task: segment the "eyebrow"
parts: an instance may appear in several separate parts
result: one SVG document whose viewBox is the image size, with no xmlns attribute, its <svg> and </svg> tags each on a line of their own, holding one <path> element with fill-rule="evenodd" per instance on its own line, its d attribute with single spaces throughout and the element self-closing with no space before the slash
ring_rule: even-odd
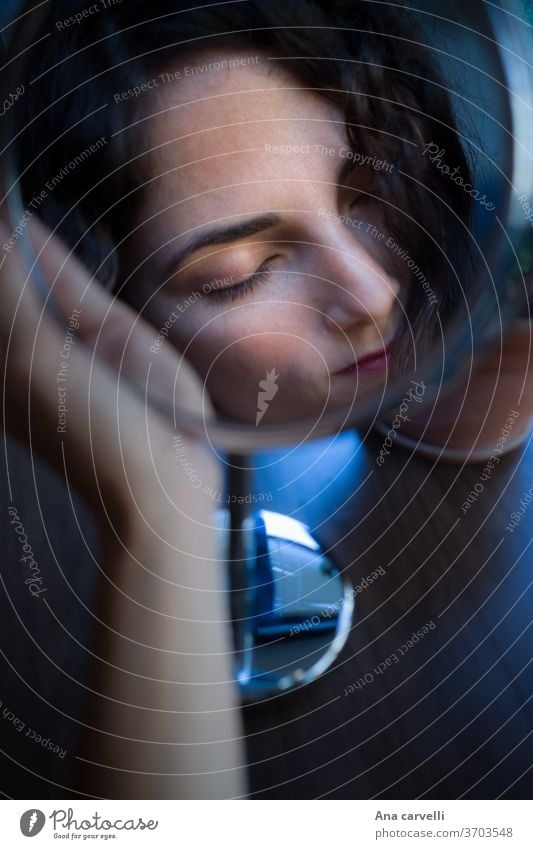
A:
<svg viewBox="0 0 533 849">
<path fill-rule="evenodd" d="M 176 273 L 176 271 L 186 258 L 198 250 L 205 247 L 230 243 L 244 239 L 280 225 L 282 220 L 279 215 L 272 213 L 257 217 L 225 227 L 218 227 L 199 235 L 182 248 L 172 255 L 163 267 L 163 279 L 167 280 Z M 342 186 L 344 182 L 354 170 L 354 163 L 345 158 L 339 169 L 337 185 Z"/>
<path fill-rule="evenodd" d="M 257 216 L 257 217 L 225 227 L 215 228 L 198 236 L 172 256 L 164 266 L 164 279 L 168 279 L 182 263 L 186 257 L 200 249 L 205 247 L 230 243 L 255 235 L 279 225 L 281 221 L 280 215 L 272 214 Z"/>
</svg>

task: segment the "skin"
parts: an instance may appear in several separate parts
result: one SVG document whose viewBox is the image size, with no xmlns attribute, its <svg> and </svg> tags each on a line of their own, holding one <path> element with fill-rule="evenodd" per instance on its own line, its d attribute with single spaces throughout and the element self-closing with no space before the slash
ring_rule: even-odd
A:
<svg viewBox="0 0 533 849">
<path fill-rule="evenodd" d="M 453 450 L 453 460 L 479 461 L 492 456 L 501 439 L 502 433 L 508 426 L 509 417 L 512 413 L 512 424 L 503 448 L 507 451 L 522 444 L 530 435 L 533 422 L 533 369 L 531 365 L 531 325 L 529 320 L 516 321 L 504 336 L 493 343 L 482 357 L 478 354 L 474 361 L 474 369 L 471 378 L 452 391 L 440 396 L 435 405 L 412 417 L 403 430 L 406 436 L 423 441 L 417 451 L 424 455 L 424 443 L 437 448 L 446 460 L 446 449 Z M 427 453 L 434 457 L 434 451 Z"/>
<path fill-rule="evenodd" d="M 343 114 L 323 97 L 305 90 L 293 77 L 263 56 L 257 63 L 194 75 L 159 87 L 144 108 L 143 133 L 145 155 L 138 164 L 146 181 L 125 251 L 127 262 L 127 299 L 158 328 L 171 318 L 170 340 L 188 359 L 203 380 L 219 413 L 242 422 L 255 422 L 259 382 L 274 368 L 279 390 L 263 421 L 272 423 L 319 415 L 324 409 L 338 409 L 353 403 L 354 389 L 359 398 L 384 387 L 389 373 L 385 356 L 377 370 L 361 369 L 348 377 L 336 373 L 389 343 L 398 325 L 405 292 L 392 270 L 385 243 L 368 232 L 372 224 L 382 233 L 377 203 L 364 192 L 372 192 L 371 172 L 363 167 L 350 167 Z M 277 216 L 276 223 L 253 235 L 193 250 L 175 264 L 172 259 L 198 237 L 213 229 L 250 221 L 260 216 Z M 219 51 L 191 56 L 170 70 L 233 58 L 235 54 Z M 262 268 L 252 291 L 238 292 L 238 283 Z M 215 293 L 204 294 L 214 280 Z"/>
</svg>

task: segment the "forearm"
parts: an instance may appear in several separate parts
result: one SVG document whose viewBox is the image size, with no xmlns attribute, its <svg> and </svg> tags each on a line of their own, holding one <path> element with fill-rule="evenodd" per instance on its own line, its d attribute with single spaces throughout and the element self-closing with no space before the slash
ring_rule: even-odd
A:
<svg viewBox="0 0 533 849">
<path fill-rule="evenodd" d="M 87 792 L 125 798 L 229 798 L 245 794 L 244 760 L 237 691 L 234 682 L 226 594 L 212 530 L 196 528 L 190 520 L 176 520 L 165 543 L 144 529 L 134 528 L 127 540 L 128 553 L 115 541 L 107 540 L 100 590 L 102 623 L 98 627 L 96 654 L 102 659 L 94 663 L 92 689 L 88 706 L 88 724 L 94 727 L 85 734 L 82 757 L 106 767 L 93 767 L 84 762 L 83 779 Z"/>
</svg>

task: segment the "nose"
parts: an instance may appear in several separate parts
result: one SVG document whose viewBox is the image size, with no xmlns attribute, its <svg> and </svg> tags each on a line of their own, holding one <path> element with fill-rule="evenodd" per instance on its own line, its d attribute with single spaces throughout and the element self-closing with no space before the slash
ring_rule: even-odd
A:
<svg viewBox="0 0 533 849">
<path fill-rule="evenodd" d="M 400 289 L 399 281 L 387 272 L 376 256 L 365 247 L 361 236 L 348 230 L 341 225 L 334 224 L 321 233 L 321 239 L 313 260 L 313 274 L 321 279 L 321 309 L 326 325 L 330 328 L 339 328 L 346 332 L 352 328 L 374 325 L 384 330 L 390 322 L 396 306 Z M 387 251 L 384 235 L 381 251 Z"/>
</svg>

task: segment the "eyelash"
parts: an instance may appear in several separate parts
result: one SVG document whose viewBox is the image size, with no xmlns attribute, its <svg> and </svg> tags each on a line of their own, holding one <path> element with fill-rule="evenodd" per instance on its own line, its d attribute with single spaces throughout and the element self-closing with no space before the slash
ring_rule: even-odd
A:
<svg viewBox="0 0 533 849">
<path fill-rule="evenodd" d="M 238 283 L 234 285 L 218 289 L 214 288 L 205 295 L 219 302 L 234 301 L 240 297 L 244 296 L 255 289 L 259 282 L 264 282 L 267 277 L 275 257 L 271 257 L 260 265 L 258 269 L 250 275 Z"/>
</svg>

